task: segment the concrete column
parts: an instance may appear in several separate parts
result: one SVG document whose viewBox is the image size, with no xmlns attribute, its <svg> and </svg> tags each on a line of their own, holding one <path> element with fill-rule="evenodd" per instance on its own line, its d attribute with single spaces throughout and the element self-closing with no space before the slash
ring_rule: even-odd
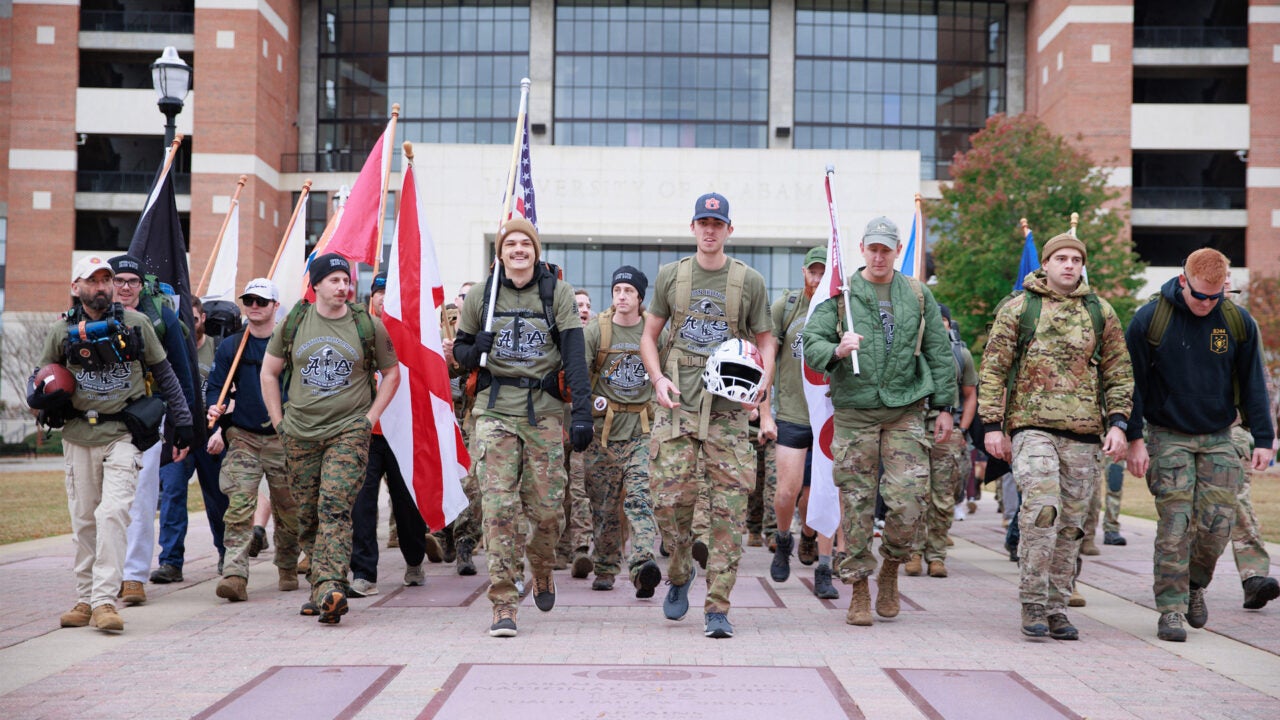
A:
<svg viewBox="0 0 1280 720">
<path fill-rule="evenodd" d="M 298 140 L 298 153 L 313 153 L 317 152 L 318 55 L 319 38 L 315 29 L 319 27 L 319 4 L 317 0 L 300 0 L 300 29 L 298 41 L 299 83 L 299 98 L 297 118 Z M 299 171 L 301 168 L 285 168 L 286 171 Z"/>
<path fill-rule="evenodd" d="M 547 133 L 540 135 L 531 132 L 531 144 L 551 144 L 554 136 L 553 114 L 554 66 L 555 21 L 555 0 L 530 0 L 530 69 L 529 76 L 532 81 L 528 108 L 529 122 L 531 126 L 536 123 L 545 124 Z"/>
<path fill-rule="evenodd" d="M 772 3 L 770 14 L 770 31 L 768 147 L 774 149 L 789 149 L 793 147 L 794 125 L 795 51 L 795 33 L 796 21 L 794 0 L 780 0 Z M 777 137 L 776 129 L 780 127 L 786 128 L 790 131 L 784 139 Z"/>
<path fill-rule="evenodd" d="M 1027 13 L 1026 0 L 1012 0 L 1008 3 L 1006 35 L 1006 114 L 1013 116 L 1025 112 L 1026 106 L 1027 38 Z"/>
</svg>

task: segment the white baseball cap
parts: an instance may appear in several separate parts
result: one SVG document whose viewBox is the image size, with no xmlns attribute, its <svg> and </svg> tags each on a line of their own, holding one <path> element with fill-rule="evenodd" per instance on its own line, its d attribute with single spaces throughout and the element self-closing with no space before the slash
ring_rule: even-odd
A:
<svg viewBox="0 0 1280 720">
<path fill-rule="evenodd" d="M 272 301 L 278 301 L 279 297 L 276 285 L 270 280 L 266 278 L 256 278 L 249 281 L 240 297 L 253 296 Z"/>
<path fill-rule="evenodd" d="M 74 265 L 72 282 L 91 277 L 95 273 L 101 270 L 105 270 L 114 277 L 114 271 L 105 258 L 97 255 L 91 255 L 83 258 Z"/>
</svg>

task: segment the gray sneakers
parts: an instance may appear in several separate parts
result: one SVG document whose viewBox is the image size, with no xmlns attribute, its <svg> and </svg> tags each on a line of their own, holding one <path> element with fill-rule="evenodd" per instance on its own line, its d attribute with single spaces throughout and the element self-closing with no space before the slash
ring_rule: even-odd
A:
<svg viewBox="0 0 1280 720">
<path fill-rule="evenodd" d="M 378 594 L 377 584 L 361 578 L 357 578 L 350 583 L 349 590 L 350 597 L 360 598 Z"/>
<path fill-rule="evenodd" d="M 1167 612 L 1162 614 L 1158 622 L 1158 632 L 1157 636 L 1161 640 L 1175 642 L 1185 642 L 1187 635 L 1185 628 L 1183 626 L 1183 618 L 1181 614 L 1176 612 Z"/>
<path fill-rule="evenodd" d="M 705 613 L 705 629 L 704 633 L 705 637 L 716 639 L 724 639 L 733 637 L 733 628 L 725 613 Z"/>
<path fill-rule="evenodd" d="M 697 574 L 697 567 L 691 564 L 689 576 L 685 583 L 678 585 L 668 580 L 670 588 L 664 601 L 663 609 L 665 617 L 670 620 L 677 621 L 682 620 L 688 612 L 689 604 L 689 592 Z"/>
<path fill-rule="evenodd" d="M 404 586 L 422 586 L 425 582 L 425 571 L 422 564 L 407 566 L 404 576 Z"/>
</svg>

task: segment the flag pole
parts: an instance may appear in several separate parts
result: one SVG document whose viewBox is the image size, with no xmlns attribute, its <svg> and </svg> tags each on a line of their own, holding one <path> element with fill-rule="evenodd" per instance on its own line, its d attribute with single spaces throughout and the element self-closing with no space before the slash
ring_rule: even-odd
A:
<svg viewBox="0 0 1280 720">
<path fill-rule="evenodd" d="M 303 185 L 299 200 L 287 225 L 269 271 L 266 277 L 273 278 L 274 274 L 297 219 L 308 198 L 312 183 L 312 179 L 307 179 Z M 220 414 L 224 411 L 226 398 L 246 346 L 250 333 L 246 327 L 227 374 L 227 380 L 223 385 L 217 402 L 214 407 L 218 409 Z M 216 422 L 216 418 L 208 422 L 208 428 L 212 429 Z"/>
<path fill-rule="evenodd" d="M 164 178 L 169 172 L 176 157 L 176 154 L 184 138 L 183 134 L 177 134 L 174 138 L 167 153 L 163 168 L 158 178 Z"/>
<path fill-rule="evenodd" d="M 393 156 L 391 152 L 387 152 L 382 175 L 382 186 L 383 190 L 380 194 L 377 222 L 377 236 L 376 241 L 377 245 L 373 265 L 373 275 L 377 275 L 379 271 L 382 252 L 382 243 L 385 215 L 387 190 L 389 182 Z M 400 109 L 400 105 L 396 102 L 392 107 L 391 120 L 389 124 L 389 130 L 388 148 L 394 145 L 395 131 Z"/>
<path fill-rule="evenodd" d="M 231 199 L 229 208 L 216 238 L 213 248 L 196 289 L 195 296 L 199 297 L 203 295 L 214 263 L 218 256 L 223 239 L 232 215 L 238 204 L 238 199 L 243 188 L 247 182 L 247 175 L 242 174 L 239 178 L 236 189 Z"/>
<path fill-rule="evenodd" d="M 826 186 L 829 212 L 836 251 L 843 255 L 839 238 L 838 217 L 831 186 L 831 181 L 835 171 L 833 163 L 826 166 Z M 845 305 L 846 324 L 850 332 L 855 332 L 851 308 L 851 291 L 846 277 L 841 277 L 840 291 L 844 295 Z M 855 376 L 860 375 L 860 370 L 857 351 L 852 351 L 849 356 Z M 843 258 L 841 257 L 838 265 L 843 275 Z"/>
<path fill-rule="evenodd" d="M 1027 236 L 1031 234 L 1031 229 L 1029 228 L 1028 219 L 1024 217 L 1020 219 L 1020 228 L 1022 229 L 1024 236 L 1024 241 Z"/>
<path fill-rule="evenodd" d="M 524 138 L 524 129 L 528 98 L 532 80 L 526 77 L 521 80 L 521 94 L 507 184 L 501 217 L 498 226 L 498 232 L 510 215 L 520 154 Z M 493 319 L 498 289 L 501 258 L 495 255 L 491 273 L 490 289 L 485 320 L 484 330 L 488 332 L 492 331 Z M 479 363 L 479 367 L 487 367 L 488 353 L 482 353 Z"/>
<path fill-rule="evenodd" d="M 920 220 L 920 225 L 917 237 L 917 247 L 913 263 L 915 267 L 913 269 L 913 275 L 923 283 L 929 280 L 923 274 L 926 266 L 925 259 L 926 249 L 924 219 L 923 208 L 923 199 L 921 193 L 914 193 L 914 200 L 916 213 Z"/>
<path fill-rule="evenodd" d="M 1071 215 L 1070 224 L 1070 228 L 1069 232 L 1072 237 L 1077 237 L 1077 228 L 1079 221 L 1079 213 L 1074 211 Z"/>
</svg>

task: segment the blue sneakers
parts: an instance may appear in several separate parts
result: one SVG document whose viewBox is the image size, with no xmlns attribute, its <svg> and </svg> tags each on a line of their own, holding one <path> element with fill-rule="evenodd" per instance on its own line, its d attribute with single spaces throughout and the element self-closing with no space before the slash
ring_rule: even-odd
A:
<svg viewBox="0 0 1280 720">
<path fill-rule="evenodd" d="M 665 598 L 663 608 L 665 617 L 670 620 L 679 621 L 687 614 L 689 606 L 688 598 L 691 587 L 696 577 L 697 567 L 691 563 L 689 576 L 685 583 L 677 585 L 668 580 L 670 588 Z"/>
<path fill-rule="evenodd" d="M 725 613 L 705 613 L 705 637 L 717 639 L 733 638 L 733 628 Z"/>
</svg>

